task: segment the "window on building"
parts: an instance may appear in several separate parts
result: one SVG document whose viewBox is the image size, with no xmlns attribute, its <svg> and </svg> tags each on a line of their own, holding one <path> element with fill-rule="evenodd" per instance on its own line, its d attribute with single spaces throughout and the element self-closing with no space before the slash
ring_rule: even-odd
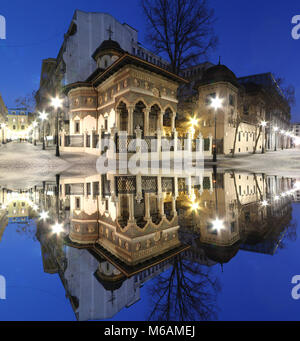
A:
<svg viewBox="0 0 300 341">
<path fill-rule="evenodd" d="M 241 132 L 239 132 L 238 135 L 238 140 L 240 143 L 241 139 Z"/>
<path fill-rule="evenodd" d="M 108 119 L 106 118 L 104 123 L 105 127 L 106 132 L 108 129 Z"/>
<path fill-rule="evenodd" d="M 22 125 L 21 128 L 23 131 L 25 129 L 24 125 Z"/>
<path fill-rule="evenodd" d="M 243 111 L 244 115 L 249 115 L 249 105 L 245 104 L 243 107 Z"/>
<path fill-rule="evenodd" d="M 87 183 L 86 186 L 86 193 L 87 195 L 91 195 L 91 183 Z"/>
<path fill-rule="evenodd" d="M 76 198 L 75 201 L 76 210 L 80 210 L 80 198 Z"/>
<path fill-rule="evenodd" d="M 16 126 L 14 124 L 13 126 L 13 130 L 16 130 Z"/>
<path fill-rule="evenodd" d="M 229 105 L 234 106 L 235 106 L 235 99 L 234 95 L 230 94 L 229 97 Z"/>
<path fill-rule="evenodd" d="M 75 133 L 78 134 L 80 133 L 80 123 L 81 122 L 77 121 L 75 123 Z"/>
</svg>

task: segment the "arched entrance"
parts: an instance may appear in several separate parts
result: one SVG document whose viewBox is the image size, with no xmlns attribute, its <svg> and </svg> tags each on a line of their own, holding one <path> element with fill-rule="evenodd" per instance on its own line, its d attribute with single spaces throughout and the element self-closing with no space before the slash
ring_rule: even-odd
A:
<svg viewBox="0 0 300 341">
<path fill-rule="evenodd" d="M 128 110 L 126 105 L 124 102 L 120 102 L 120 103 L 117 108 L 117 111 L 119 115 L 119 127 L 120 131 L 128 132 Z"/>
<path fill-rule="evenodd" d="M 139 101 L 135 106 L 133 114 L 133 128 L 134 132 L 138 125 L 143 132 L 143 133 L 145 132 L 144 121 L 145 123 L 144 115 L 144 111 L 146 107 L 143 102 Z"/>
</svg>

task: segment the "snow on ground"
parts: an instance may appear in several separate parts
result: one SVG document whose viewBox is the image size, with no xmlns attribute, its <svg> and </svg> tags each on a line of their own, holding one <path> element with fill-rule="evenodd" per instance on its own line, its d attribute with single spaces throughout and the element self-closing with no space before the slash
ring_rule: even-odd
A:
<svg viewBox="0 0 300 341">
<path fill-rule="evenodd" d="M 43 181 L 51 180 L 55 179 L 55 175 L 67 172 L 71 174 L 83 174 L 90 175 L 96 173 L 96 161 L 97 157 L 91 155 L 83 154 L 63 153 L 61 158 L 55 157 L 55 149 L 43 151 L 41 145 L 35 146 L 28 143 L 17 143 L 13 142 L 5 145 L 1 145 L 0 150 L 0 185 L 4 186 L 8 184 L 13 185 L 17 188 L 31 187 L 32 186 Z"/>
<path fill-rule="evenodd" d="M 219 167 L 227 169 L 247 170 L 253 172 L 258 172 L 275 175 L 282 176 L 291 176 L 300 177 L 300 148 L 295 149 L 282 150 L 269 152 L 263 154 L 252 154 L 245 156 L 237 157 L 233 159 L 232 158 L 228 158 L 220 160 Z"/>
<path fill-rule="evenodd" d="M 62 174 L 69 177 L 73 176 L 92 175 L 97 173 L 96 166 L 97 156 L 90 155 L 82 153 L 78 154 L 70 153 L 62 153 L 60 158 L 55 157 L 55 147 L 50 150 L 43 151 L 41 145 L 35 146 L 28 143 L 10 143 L 5 145 L 0 145 L 0 185 L 5 186 L 9 185 L 18 188 L 31 187 L 44 181 L 49 180 L 54 180 L 56 174 Z M 224 169 L 232 169 L 263 173 L 281 176 L 290 176 L 300 178 L 300 148 L 273 152 L 268 152 L 264 154 L 259 154 L 243 156 L 238 156 L 234 159 L 230 158 L 219 158 L 218 167 Z M 207 166 L 212 166 L 208 162 Z"/>
</svg>

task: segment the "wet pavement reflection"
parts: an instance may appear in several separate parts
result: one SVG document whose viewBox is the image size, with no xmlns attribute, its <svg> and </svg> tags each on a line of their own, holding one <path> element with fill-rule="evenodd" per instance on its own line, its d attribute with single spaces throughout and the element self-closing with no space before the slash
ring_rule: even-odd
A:
<svg viewBox="0 0 300 341">
<path fill-rule="evenodd" d="M 38 182 L 32 188 L 16 188 L 3 184 L 0 190 L 0 242 L 10 225 L 40 243 L 43 271 L 48 274 L 58 274 L 77 321 L 112 319 L 125 308 L 132 309 L 146 294 L 148 298 L 146 318 L 150 320 L 213 320 L 218 318 L 218 296 L 221 289 L 221 284 L 214 268 L 222 268 L 236 257 L 239 252 L 245 251 L 272 256 L 282 249 L 287 240 L 296 240 L 296 225 L 293 220 L 293 204 L 300 201 L 300 183 L 298 178 L 230 170 L 205 169 L 199 177 L 166 174 L 160 170 L 153 174 L 112 174 L 84 176 L 63 173 L 48 181 Z M 147 285 L 147 291 L 141 289 Z"/>
</svg>

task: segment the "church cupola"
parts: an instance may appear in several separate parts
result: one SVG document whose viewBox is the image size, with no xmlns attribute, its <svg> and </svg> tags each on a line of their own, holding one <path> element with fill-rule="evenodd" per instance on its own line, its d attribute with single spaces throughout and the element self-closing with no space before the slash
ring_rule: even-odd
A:
<svg viewBox="0 0 300 341">
<path fill-rule="evenodd" d="M 111 39 L 112 32 L 110 27 L 109 31 L 108 29 L 109 35 L 109 39 L 102 42 L 102 43 L 96 50 L 93 54 L 92 56 L 93 58 L 96 62 L 99 68 L 104 69 L 108 68 L 110 66 L 124 54 L 124 50 L 120 47 L 119 43 Z"/>
</svg>

